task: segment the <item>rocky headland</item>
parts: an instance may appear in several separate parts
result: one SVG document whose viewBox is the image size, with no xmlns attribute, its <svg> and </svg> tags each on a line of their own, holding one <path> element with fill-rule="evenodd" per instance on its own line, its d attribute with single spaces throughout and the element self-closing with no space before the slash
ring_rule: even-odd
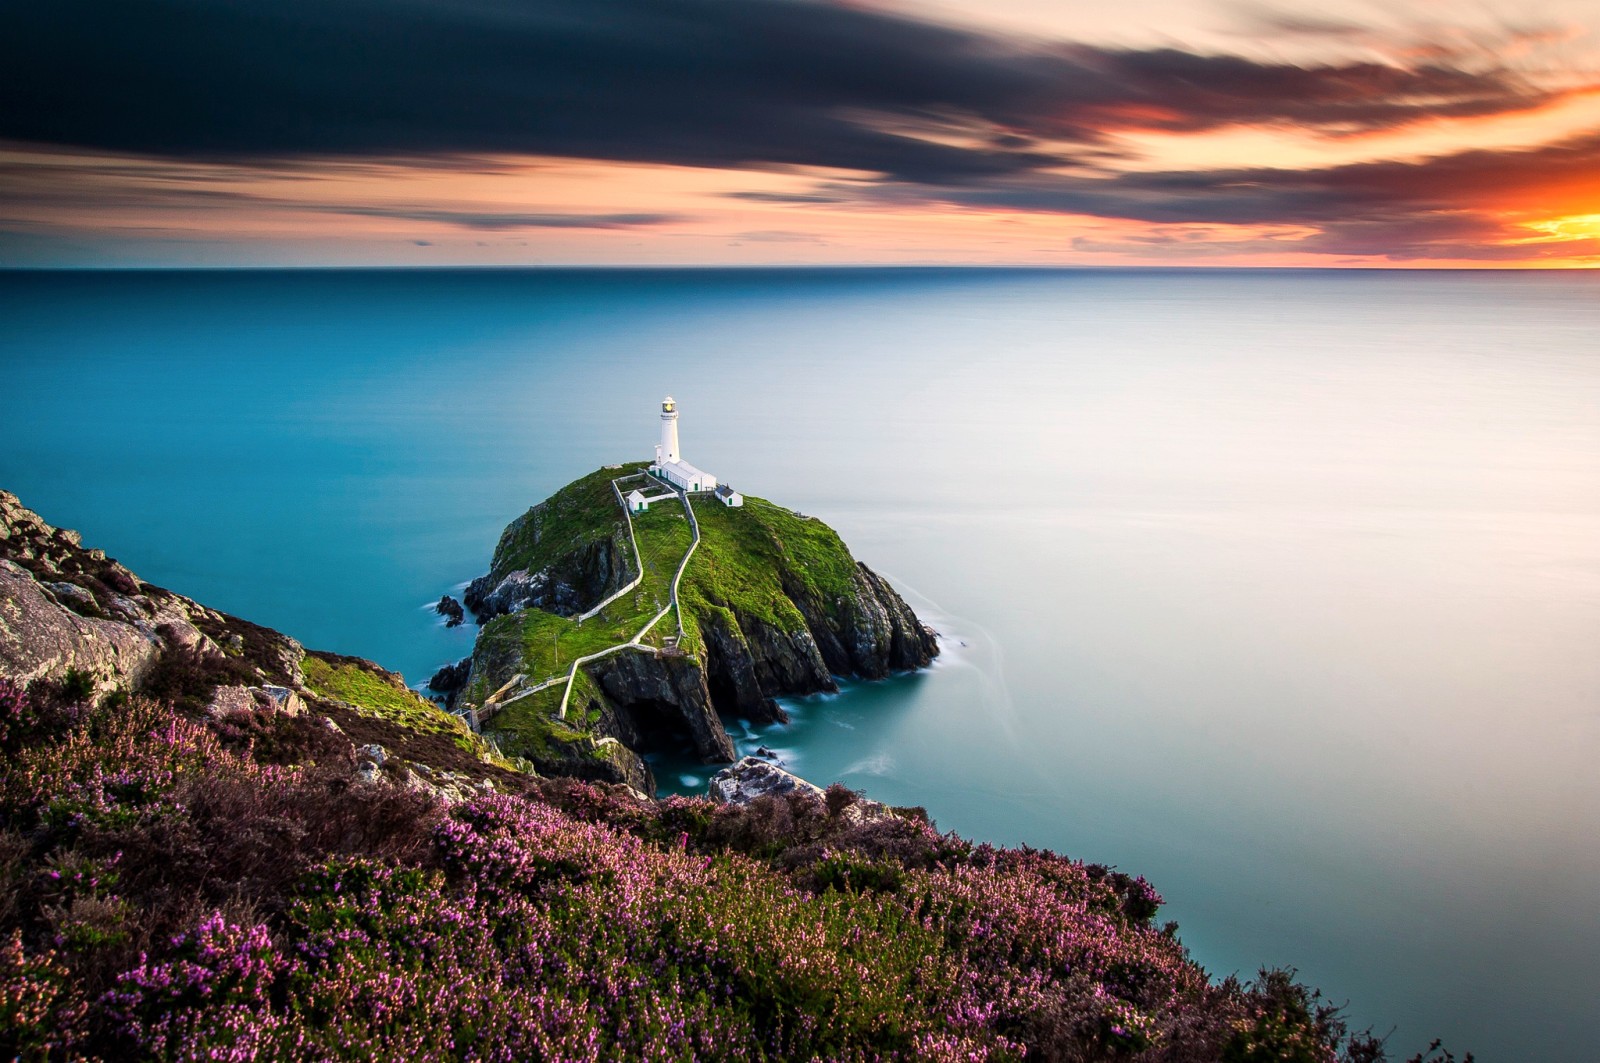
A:
<svg viewBox="0 0 1600 1063">
<path fill-rule="evenodd" d="M 468 666 L 437 675 L 435 685 L 458 712 L 471 712 L 504 751 L 530 759 L 541 771 L 622 782 L 654 792 L 643 756 L 660 749 L 688 749 L 706 763 L 730 763 L 736 755 L 722 718 L 764 723 L 785 718 L 775 698 L 836 690 L 839 677 L 875 679 L 926 666 L 939 651 L 937 637 L 884 579 L 853 557 L 835 532 L 817 520 L 751 496 L 741 508 L 728 508 L 709 495 L 690 495 L 694 526 L 680 498 L 666 495 L 629 521 L 612 481 L 665 494 L 632 465 L 602 469 L 569 485 L 517 518 L 504 531 L 486 574 L 470 583 L 463 600 L 483 627 Z M 634 649 L 585 662 L 569 696 L 564 680 L 530 694 L 528 689 L 562 676 L 576 658 L 628 640 L 654 615 L 671 604 L 673 580 L 698 527 L 700 539 L 677 585 L 677 610 L 657 623 Z"/>
</svg>

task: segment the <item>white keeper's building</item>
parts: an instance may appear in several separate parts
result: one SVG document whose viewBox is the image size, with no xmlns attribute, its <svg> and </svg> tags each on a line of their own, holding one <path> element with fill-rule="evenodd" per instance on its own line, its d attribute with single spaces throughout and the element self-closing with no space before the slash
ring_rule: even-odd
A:
<svg viewBox="0 0 1600 1063">
<path fill-rule="evenodd" d="M 678 413 L 674 399 L 669 396 L 662 402 L 661 423 L 661 442 L 657 444 L 655 461 L 649 468 L 650 473 L 685 491 L 698 492 L 716 492 L 717 499 L 726 505 L 735 507 L 743 505 L 743 497 L 724 485 L 719 491 L 717 477 L 682 460 L 679 447 L 678 428 Z"/>
</svg>

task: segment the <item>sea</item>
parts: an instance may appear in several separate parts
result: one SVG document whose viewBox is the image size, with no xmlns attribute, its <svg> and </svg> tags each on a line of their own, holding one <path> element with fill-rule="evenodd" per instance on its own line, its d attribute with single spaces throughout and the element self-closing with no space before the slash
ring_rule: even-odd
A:
<svg viewBox="0 0 1600 1063">
<path fill-rule="evenodd" d="M 447 630 L 431 605 L 483 572 L 506 522 L 599 465 L 651 456 L 663 396 L 678 400 L 683 456 L 738 488 L 825 520 L 942 635 L 933 668 L 788 703 L 789 726 L 727 722 L 744 752 L 766 744 L 800 775 L 928 810 L 940 827 L 976 839 L 1046 848 L 1148 877 L 1193 955 L 1218 977 L 1289 966 L 1403 1059 L 1435 1038 L 1486 1063 L 1591 1063 L 1600 1053 L 1600 272 L 870 269 L 0 272 L 0 486 L 152 581 L 328 650 L 372 658 L 418 684 L 471 649 L 472 625 Z M 668 755 L 654 763 L 664 791 L 702 793 L 711 768 Z"/>
</svg>

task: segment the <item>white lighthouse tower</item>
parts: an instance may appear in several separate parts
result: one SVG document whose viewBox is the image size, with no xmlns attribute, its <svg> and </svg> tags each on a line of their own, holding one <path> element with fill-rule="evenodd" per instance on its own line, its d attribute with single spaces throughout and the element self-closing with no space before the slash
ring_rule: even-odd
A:
<svg viewBox="0 0 1600 1063">
<path fill-rule="evenodd" d="M 678 414 L 674 400 L 669 396 L 662 402 L 661 423 L 661 441 L 656 450 L 656 461 L 658 465 L 680 462 L 680 457 L 677 425 Z"/>
<path fill-rule="evenodd" d="M 678 411 L 675 401 L 669 396 L 661 403 L 661 440 L 656 447 L 656 459 L 648 471 L 685 492 L 709 492 L 717 490 L 718 482 L 716 477 L 682 460 L 678 434 Z"/>
</svg>

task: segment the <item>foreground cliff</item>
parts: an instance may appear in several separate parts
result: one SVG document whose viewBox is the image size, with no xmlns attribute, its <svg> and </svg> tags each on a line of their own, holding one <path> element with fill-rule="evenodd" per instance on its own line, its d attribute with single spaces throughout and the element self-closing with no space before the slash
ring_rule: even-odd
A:
<svg viewBox="0 0 1600 1063">
<path fill-rule="evenodd" d="M 995 848 L 938 832 L 920 809 L 889 809 L 836 785 L 825 791 L 752 759 L 718 776 L 719 798 L 649 801 L 629 787 L 530 776 L 372 662 L 304 650 L 290 638 L 159 589 L 0 494 L 0 1060 L 65 1061 L 238 1059 L 283 1061 L 682 1060 L 1041 1060 L 1077 1063 L 1378 1063 L 1384 1048 L 1369 1036 L 1349 1037 L 1335 1010 L 1283 972 L 1215 981 L 1190 959 L 1172 924 L 1156 926 L 1161 899 L 1143 879 L 1037 850 Z"/>
<path fill-rule="evenodd" d="M 529 758 L 544 771 L 651 787 L 641 754 L 685 748 L 709 763 L 732 761 L 735 752 L 720 716 L 761 723 L 784 718 L 774 698 L 837 690 L 836 676 L 872 679 L 926 666 L 939 651 L 936 637 L 886 581 L 852 557 L 838 535 L 821 522 L 753 497 L 732 509 L 708 496 L 672 497 L 636 465 L 608 467 L 569 485 L 507 526 L 486 575 L 469 585 L 464 602 L 484 626 L 468 668 L 441 675 L 459 711 L 473 710 L 503 749 Z M 528 694 L 529 689 L 563 674 L 573 660 L 637 638 L 637 648 L 585 662 L 573 697 L 564 683 Z M 657 496 L 646 512 L 626 517 L 618 496 L 634 489 Z M 573 733 L 610 741 L 603 766 L 590 749 L 570 757 Z M 653 616 L 673 604 L 673 580 L 682 565 L 675 610 L 639 636 Z"/>
<path fill-rule="evenodd" d="M 352 773 L 379 769 L 417 788 L 469 789 L 486 784 L 517 787 L 525 774 L 455 717 L 407 688 L 401 677 L 367 660 L 306 650 L 296 639 L 220 611 L 144 581 L 101 549 L 84 548 L 77 532 L 52 526 L 9 492 L 0 491 L 0 678 L 22 687 L 37 682 L 87 700 L 144 694 L 269 744 L 308 742 L 321 749 L 341 751 Z"/>
</svg>

